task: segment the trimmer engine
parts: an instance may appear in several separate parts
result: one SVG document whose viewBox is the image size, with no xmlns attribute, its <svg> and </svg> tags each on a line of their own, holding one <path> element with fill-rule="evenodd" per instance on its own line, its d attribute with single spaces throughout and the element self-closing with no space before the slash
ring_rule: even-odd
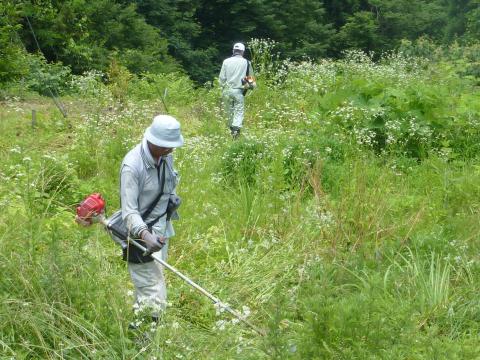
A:
<svg viewBox="0 0 480 360">
<path fill-rule="evenodd" d="M 105 201 L 102 197 L 100 193 L 93 193 L 86 198 L 76 209 L 77 216 L 82 220 L 92 224 L 93 218 L 105 212 Z"/>
</svg>

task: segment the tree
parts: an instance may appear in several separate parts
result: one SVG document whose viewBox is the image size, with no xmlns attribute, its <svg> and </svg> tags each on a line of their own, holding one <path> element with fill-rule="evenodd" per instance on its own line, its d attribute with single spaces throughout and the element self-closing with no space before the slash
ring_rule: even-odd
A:
<svg viewBox="0 0 480 360">
<path fill-rule="evenodd" d="M 331 37 L 334 33 L 333 27 L 326 18 L 326 14 L 321 1 L 303 0 L 288 1 L 280 0 L 249 0 L 245 1 L 225 0 L 217 0 L 215 1 L 202 1 L 196 13 L 198 20 L 202 26 L 202 34 L 203 42 L 216 40 L 220 55 L 217 61 L 231 52 L 231 46 L 238 41 L 246 42 L 253 38 L 269 38 L 275 40 L 278 44 L 278 48 L 284 57 L 301 58 L 306 56 L 314 58 L 325 55 L 330 43 Z"/>
<path fill-rule="evenodd" d="M 8 82 L 22 75 L 27 71 L 26 56 L 24 49 L 17 36 L 17 32 L 21 27 L 18 22 L 19 14 L 19 10 L 17 6 L 10 2 L 1 2 L 0 5 L 0 83 Z"/>
<path fill-rule="evenodd" d="M 34 2 L 28 1 L 23 2 L 23 13 L 30 18 L 42 50 L 47 60 L 52 61 L 59 61 L 70 66 L 76 74 L 92 68 L 104 70 L 108 67 L 112 56 L 116 54 L 119 58 L 133 72 L 154 71 L 167 67 L 174 67 L 175 62 L 167 53 L 166 44 L 155 28 L 147 24 L 142 16 L 138 14 L 134 4 L 121 4 L 113 0 L 68 0 L 64 1 L 48 0 L 38 0 Z M 22 33 L 22 37 L 30 51 L 36 51 L 31 34 L 24 29 Z"/>
<path fill-rule="evenodd" d="M 297 59 L 305 56 L 315 58 L 326 55 L 327 49 L 330 45 L 331 38 L 334 33 L 332 25 L 326 18 L 326 13 L 321 2 L 317 1 L 303 0 L 298 0 L 294 1 L 264 1 L 264 8 L 265 16 L 260 19 L 261 23 L 268 31 L 273 39 L 279 43 L 279 47 L 286 57 L 292 57 Z"/>
<path fill-rule="evenodd" d="M 253 38 L 269 38 L 277 42 L 277 48 L 283 57 L 301 59 L 305 57 L 340 56 L 343 49 L 354 48 L 378 52 L 397 48 L 403 39 L 414 40 L 424 35 L 437 42 L 443 40 L 448 44 L 456 38 L 475 42 L 480 36 L 480 0 L 244 0 L 18 0 L 3 0 L 1 4 L 0 37 L 1 48 L 0 70 L 5 77 L 7 72 L 14 74 L 21 72 L 22 46 L 15 42 L 15 31 L 19 34 L 28 52 L 37 52 L 37 46 L 28 26 L 27 17 L 31 22 L 47 62 L 60 62 L 70 67 L 75 74 L 90 69 L 106 70 L 113 58 L 134 73 L 179 71 L 182 67 L 198 84 L 210 80 L 218 74 L 221 60 L 230 54 L 233 42 L 247 42 Z"/>
<path fill-rule="evenodd" d="M 480 0 L 473 0 L 469 2 L 469 5 L 466 10 L 465 19 L 465 36 L 466 40 L 473 41 L 479 41 L 480 37 Z"/>
<path fill-rule="evenodd" d="M 218 52 L 216 46 L 216 42 L 202 40 L 202 27 L 196 18 L 196 13 L 199 7 L 199 1 L 179 0 L 168 0 L 164 1 L 152 0 L 137 0 L 132 2 L 136 4 L 138 8 L 138 12 L 144 16 L 148 24 L 156 28 L 167 43 L 168 54 L 178 60 L 183 67 L 195 81 L 202 83 L 212 78 L 214 70 L 215 59 Z"/>
<path fill-rule="evenodd" d="M 384 39 L 386 49 L 396 47 L 401 39 L 408 39 L 413 40 L 423 35 L 427 35 L 433 38 L 439 38 L 441 35 L 441 30 L 444 26 L 446 21 L 444 9 L 439 0 L 369 0 L 369 3 L 372 7 L 372 11 L 378 21 L 380 34 Z"/>
<path fill-rule="evenodd" d="M 444 29 L 444 41 L 448 43 L 464 34 L 466 30 L 467 23 L 466 14 L 469 6 L 470 0 L 446 0 L 446 14 L 448 17 L 448 21 Z"/>
<path fill-rule="evenodd" d="M 335 29 L 338 30 L 347 22 L 348 18 L 352 16 L 356 12 L 364 10 L 369 10 L 370 8 L 368 5 L 366 0 L 323 0 L 324 7 L 326 12 L 326 17 L 330 23 L 332 23 Z"/>
<path fill-rule="evenodd" d="M 346 24 L 342 27 L 336 37 L 341 50 L 350 48 L 361 49 L 368 52 L 376 50 L 382 47 L 382 41 L 379 35 L 379 25 L 373 13 L 365 11 L 360 11 L 349 17 Z"/>
</svg>

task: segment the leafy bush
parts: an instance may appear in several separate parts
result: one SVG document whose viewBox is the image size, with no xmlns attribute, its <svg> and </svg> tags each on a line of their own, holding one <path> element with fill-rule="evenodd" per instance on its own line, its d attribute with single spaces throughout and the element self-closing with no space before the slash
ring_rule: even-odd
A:
<svg viewBox="0 0 480 360">
<path fill-rule="evenodd" d="M 131 72 L 138 75 L 149 73 L 155 74 L 177 72 L 181 69 L 177 62 L 173 58 L 168 55 L 166 50 L 167 46 L 167 41 L 162 39 L 149 49 L 126 49 L 118 54 L 119 60 L 123 66 L 125 66 Z"/>
<path fill-rule="evenodd" d="M 82 75 L 72 75 L 72 78 L 70 86 L 72 92 L 83 96 L 84 97 L 91 97 L 96 98 L 103 97 L 107 96 L 107 90 L 104 84 L 105 79 L 106 75 L 99 71 L 92 70 L 86 72 Z"/>
<path fill-rule="evenodd" d="M 268 159 L 265 146 L 259 142 L 251 140 L 234 141 L 227 149 L 222 156 L 222 174 L 224 178 L 232 182 L 237 182 L 251 184 L 255 184 L 257 177 L 257 172 L 260 167 L 259 165 Z"/>
<path fill-rule="evenodd" d="M 480 44 L 477 40 L 466 44 L 460 44 L 455 42 L 447 46 L 440 46 L 424 36 L 414 41 L 403 40 L 399 48 L 400 52 L 411 56 L 427 58 L 446 67 L 454 69 L 456 73 L 463 77 L 472 77 L 477 79 L 477 86 L 480 75 Z"/>
<path fill-rule="evenodd" d="M 326 162 L 330 162 L 341 163 L 345 157 L 346 149 L 345 145 L 333 139 L 329 139 L 314 131 L 310 130 L 298 134 L 294 137 L 290 137 L 281 143 L 282 153 L 283 171 L 285 182 L 288 187 L 297 187 L 305 185 L 308 176 L 316 164 L 321 161 L 324 167 Z"/>
<path fill-rule="evenodd" d="M 8 2 L 2 2 L 0 5 L 0 85 L 17 79 L 28 72 L 27 53 L 18 38 L 17 32 L 21 27 L 21 25 L 14 22 L 20 17 L 19 5 Z"/>
<path fill-rule="evenodd" d="M 170 105 L 180 107 L 191 103 L 195 100 L 195 96 L 191 96 L 194 92 L 194 84 L 186 75 L 179 73 L 170 73 L 166 74 L 145 74 L 134 82 L 130 90 L 130 95 L 136 99 L 159 99 L 165 96 L 165 100 L 167 107 Z"/>
<path fill-rule="evenodd" d="M 118 63 L 116 59 L 112 59 L 109 68 L 107 72 L 108 82 L 108 87 L 112 94 L 115 100 L 116 100 L 122 104 L 125 103 L 128 92 L 129 86 L 133 76 L 126 67 Z"/>
<path fill-rule="evenodd" d="M 278 44 L 274 40 L 270 39 L 261 39 L 254 38 L 249 41 L 247 45 L 250 51 L 252 59 L 252 64 L 254 67 L 256 75 L 268 79 L 272 79 L 278 68 L 280 64 L 280 60 L 279 59 L 280 55 L 276 49 Z"/>
<path fill-rule="evenodd" d="M 28 88 L 41 94 L 47 96 L 51 96 L 52 93 L 56 95 L 58 91 L 59 95 L 68 91 L 71 77 L 71 71 L 69 67 L 64 66 L 60 63 L 48 63 L 42 55 L 28 55 L 29 72 L 24 78 L 25 83 Z"/>
</svg>

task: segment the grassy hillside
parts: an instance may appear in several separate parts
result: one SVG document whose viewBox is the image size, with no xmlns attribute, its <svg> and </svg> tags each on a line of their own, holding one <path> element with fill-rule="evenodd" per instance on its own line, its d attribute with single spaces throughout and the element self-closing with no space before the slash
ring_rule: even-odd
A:
<svg viewBox="0 0 480 360">
<path fill-rule="evenodd" d="M 125 77 L 105 87 L 91 75 L 77 79 L 77 94 L 62 99 L 70 115 L 65 120 L 49 99 L 26 94 L 6 97 L 0 104 L 0 271 L 0 359 L 423 359 L 471 359 L 480 357 L 479 245 L 480 177 L 480 98 L 477 78 L 458 71 L 458 64 L 427 61 L 393 53 L 375 63 L 363 53 L 352 53 L 338 62 L 262 64 L 258 89 L 247 96 L 246 122 L 242 138 L 232 142 L 224 123 L 218 87 L 196 88 L 182 75 L 157 76 L 135 81 Z M 169 251 L 169 261 L 268 332 L 262 338 L 224 313 L 217 314 L 213 306 L 172 274 L 167 273 L 170 306 L 158 330 L 143 322 L 141 332 L 133 333 L 126 328 L 130 320 L 142 321 L 141 313 L 135 319 L 131 310 L 133 288 L 119 250 L 100 227 L 80 228 L 73 222 L 74 206 L 91 192 L 101 192 L 107 200 L 109 214 L 118 207 L 118 169 L 124 154 L 140 140 L 153 115 L 165 111 L 160 98 L 166 87 L 168 111 L 181 121 L 186 144 L 174 153 L 181 178 L 178 191 L 184 200 Z M 149 332 L 152 342 L 139 343 L 139 334 Z M 37 126 L 31 127 L 31 109 L 37 109 Z"/>
</svg>

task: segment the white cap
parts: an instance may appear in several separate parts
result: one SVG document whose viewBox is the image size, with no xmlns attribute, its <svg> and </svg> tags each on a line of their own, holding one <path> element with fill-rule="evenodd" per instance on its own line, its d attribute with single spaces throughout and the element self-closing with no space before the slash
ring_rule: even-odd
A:
<svg viewBox="0 0 480 360">
<path fill-rule="evenodd" d="M 147 141 L 154 145 L 161 147 L 170 148 L 174 148 L 179 147 L 183 145 L 183 137 L 180 130 L 180 123 L 176 119 L 171 116 L 167 115 L 158 115 L 154 117 L 151 126 L 146 129 L 144 136 Z"/>
<path fill-rule="evenodd" d="M 245 45 L 242 43 L 235 43 L 233 47 L 233 50 L 236 50 L 245 51 Z"/>
</svg>

